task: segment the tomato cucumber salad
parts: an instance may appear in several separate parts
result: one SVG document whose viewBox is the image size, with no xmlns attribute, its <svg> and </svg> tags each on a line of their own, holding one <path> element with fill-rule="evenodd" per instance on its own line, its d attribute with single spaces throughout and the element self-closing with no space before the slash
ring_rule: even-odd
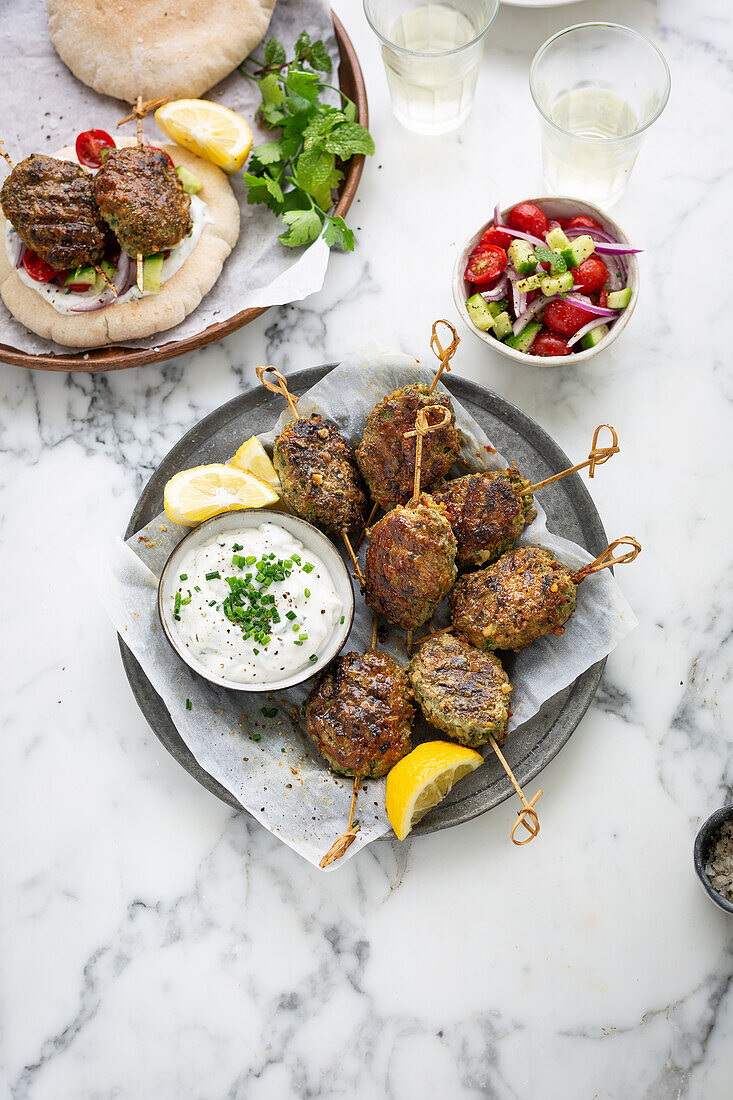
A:
<svg viewBox="0 0 733 1100">
<path fill-rule="evenodd" d="M 632 291 L 625 256 L 643 251 L 616 241 L 596 220 L 582 213 L 568 219 L 549 219 L 540 207 L 527 201 L 513 207 L 504 220 L 497 205 L 492 222 L 467 260 L 464 277 L 474 290 L 465 303 L 473 326 L 518 351 L 534 356 L 562 356 L 593 348 L 607 335 L 610 327 L 632 300 Z"/>
</svg>

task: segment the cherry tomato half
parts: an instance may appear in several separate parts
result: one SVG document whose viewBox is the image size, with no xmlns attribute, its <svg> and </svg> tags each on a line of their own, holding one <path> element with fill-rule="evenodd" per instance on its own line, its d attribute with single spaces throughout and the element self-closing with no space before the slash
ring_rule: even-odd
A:
<svg viewBox="0 0 733 1100">
<path fill-rule="evenodd" d="M 175 164 L 171 157 L 166 150 L 158 147 L 146 144 L 144 147 L 147 148 L 155 149 L 163 154 L 167 159 L 171 167 L 175 168 Z"/>
<path fill-rule="evenodd" d="M 519 203 L 511 210 L 508 217 L 508 223 L 510 227 L 522 232 L 530 233 L 541 238 L 548 227 L 548 221 L 543 211 L 533 203 Z"/>
<path fill-rule="evenodd" d="M 607 308 L 608 300 L 608 294 L 606 290 L 602 289 L 597 296 L 597 300 L 596 304 L 603 308 Z"/>
<path fill-rule="evenodd" d="M 511 235 L 507 232 L 497 227 L 492 226 L 483 233 L 477 248 L 485 248 L 491 245 L 497 246 L 505 250 L 509 247 L 512 241 Z"/>
<path fill-rule="evenodd" d="M 478 285 L 486 284 L 497 278 L 507 265 L 507 256 L 505 251 L 497 245 L 490 245 L 486 247 L 480 247 L 474 250 L 468 260 L 464 276 L 466 280 Z"/>
<path fill-rule="evenodd" d="M 544 323 L 547 327 L 565 336 L 573 335 L 585 324 L 592 319 L 593 315 L 580 307 L 561 299 L 557 299 L 550 302 L 545 308 L 543 317 Z"/>
<path fill-rule="evenodd" d="M 603 228 L 598 222 L 586 215 L 576 215 L 567 222 L 567 228 L 581 227 L 601 229 Z"/>
<path fill-rule="evenodd" d="M 539 356 L 560 356 L 569 354 L 572 349 L 568 347 L 567 342 L 559 336 L 554 333 L 544 329 L 538 333 L 529 350 L 529 354 Z"/>
<path fill-rule="evenodd" d="M 36 281 L 45 283 L 49 282 L 55 278 L 58 272 L 32 250 L 27 250 L 23 257 L 23 266 L 29 275 Z"/>
<path fill-rule="evenodd" d="M 573 272 L 573 289 L 589 294 L 599 291 L 605 284 L 609 277 L 609 272 L 607 266 L 601 258 L 594 254 L 580 264 Z"/>
<path fill-rule="evenodd" d="M 77 158 L 82 165 L 92 168 L 99 168 L 102 163 L 102 150 L 116 147 L 113 138 L 103 130 L 93 129 L 82 132 L 77 136 L 75 146 Z"/>
</svg>

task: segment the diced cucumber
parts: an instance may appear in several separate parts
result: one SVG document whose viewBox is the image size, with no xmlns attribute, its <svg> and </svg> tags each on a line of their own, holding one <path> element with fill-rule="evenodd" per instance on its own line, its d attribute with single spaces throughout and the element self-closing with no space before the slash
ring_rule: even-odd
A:
<svg viewBox="0 0 733 1100">
<path fill-rule="evenodd" d="M 492 334 L 499 340 L 503 340 L 512 334 L 512 321 L 508 311 L 503 311 L 496 316 L 493 332 Z"/>
<path fill-rule="evenodd" d="M 564 231 L 561 227 L 558 226 L 545 232 L 545 239 L 550 249 L 559 251 L 571 247 L 571 243 Z"/>
<path fill-rule="evenodd" d="M 540 288 L 545 295 L 549 296 L 566 293 L 573 289 L 573 278 L 571 272 L 566 272 L 557 276 L 546 275 L 540 278 Z"/>
<path fill-rule="evenodd" d="M 595 243 L 590 235 L 581 235 L 574 240 L 568 247 L 561 250 L 561 254 L 565 260 L 569 268 L 577 267 L 589 257 L 595 250 Z"/>
<path fill-rule="evenodd" d="M 619 309 L 626 308 L 630 303 L 632 295 L 632 291 L 630 287 L 608 293 L 607 304 L 609 309 Z"/>
<path fill-rule="evenodd" d="M 536 257 L 531 245 L 527 242 L 521 239 L 515 239 L 509 247 L 508 252 L 508 257 L 518 274 L 523 275 L 528 275 L 534 272 L 537 265 Z"/>
<path fill-rule="evenodd" d="M 507 345 L 521 352 L 528 352 L 536 336 L 543 326 L 538 322 L 530 322 L 518 336 L 512 336 L 505 341 Z"/>
<path fill-rule="evenodd" d="M 178 175 L 184 191 L 189 194 L 197 194 L 203 188 L 203 183 L 197 176 L 182 165 L 177 165 L 175 170 Z"/>
<path fill-rule="evenodd" d="M 143 290 L 153 292 L 161 290 L 162 272 L 165 255 L 161 252 L 144 258 L 143 265 Z"/>
<path fill-rule="evenodd" d="M 605 324 L 596 327 L 585 334 L 581 340 L 581 347 L 586 350 L 593 348 L 609 333 L 609 326 Z"/>
<path fill-rule="evenodd" d="M 116 270 L 114 264 L 107 260 L 101 260 L 100 266 L 102 270 L 109 280 L 113 280 Z"/>
<path fill-rule="evenodd" d="M 508 310 L 508 302 L 505 300 L 501 300 L 497 302 L 488 302 L 487 306 L 493 317 L 496 318 L 502 313 Z"/>
<path fill-rule="evenodd" d="M 97 273 L 93 266 L 88 265 L 82 265 L 71 271 L 64 281 L 64 285 L 83 284 L 88 284 L 92 287 L 95 283 L 97 278 Z"/>
<path fill-rule="evenodd" d="M 541 278 L 537 273 L 518 281 L 515 285 L 517 290 L 521 293 L 527 293 L 540 288 Z"/>
<path fill-rule="evenodd" d="M 476 293 L 466 301 L 466 305 L 469 316 L 475 327 L 482 331 L 487 331 L 494 327 L 494 317 L 489 307 L 489 305 L 479 293 Z"/>
</svg>

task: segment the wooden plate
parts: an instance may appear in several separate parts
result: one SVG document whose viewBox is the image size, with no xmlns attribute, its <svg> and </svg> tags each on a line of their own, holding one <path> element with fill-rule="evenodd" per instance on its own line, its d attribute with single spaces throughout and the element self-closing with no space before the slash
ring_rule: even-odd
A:
<svg viewBox="0 0 733 1100">
<path fill-rule="evenodd" d="M 269 430 L 281 411 L 281 398 L 257 388 L 246 391 L 208 415 L 183 436 L 162 461 L 143 490 L 127 526 L 124 538 L 128 538 L 162 511 L 164 485 L 175 472 L 204 463 L 228 460 L 245 436 Z M 474 418 L 505 457 L 515 461 L 533 482 L 572 465 L 568 457 L 535 421 L 495 393 L 451 373 L 443 382 Z M 520 783 L 527 785 L 558 753 L 580 722 L 596 692 L 606 659 L 587 669 L 575 682 L 544 703 L 539 713 L 512 733 L 503 749 Z M 164 704 L 123 639 L 119 640 L 123 664 L 138 706 L 163 745 L 199 783 L 233 808 L 244 811 L 237 799 L 202 768 L 180 736 Z M 453 826 L 482 814 L 513 795 L 511 784 L 496 759 L 490 753 L 484 765 L 466 778 L 412 832 L 417 835 Z M 574 474 L 545 489 L 542 498 L 550 529 L 598 554 L 608 545 L 601 519 L 579 474 Z M 335 364 L 301 370 L 288 376 L 289 390 L 299 396 L 321 379 Z M 414 727 L 416 740 L 434 739 L 435 733 L 417 714 Z"/>
<path fill-rule="evenodd" d="M 164 361 L 194 350 L 225 337 L 263 314 L 270 307 L 258 307 L 244 310 L 223 321 L 211 325 L 202 332 L 180 340 L 174 340 L 153 349 L 134 349 L 112 346 L 60 355 L 27 353 L 0 342 L 0 361 L 33 369 L 60 371 L 94 372 L 115 370 Z M 368 103 L 363 75 L 355 49 L 338 17 L 331 12 L 339 53 L 339 86 L 342 92 L 356 103 L 359 122 L 368 128 Z M 356 155 L 350 161 L 349 170 L 339 189 L 339 197 L 335 213 L 344 217 L 352 203 L 363 171 L 364 155 Z"/>
</svg>

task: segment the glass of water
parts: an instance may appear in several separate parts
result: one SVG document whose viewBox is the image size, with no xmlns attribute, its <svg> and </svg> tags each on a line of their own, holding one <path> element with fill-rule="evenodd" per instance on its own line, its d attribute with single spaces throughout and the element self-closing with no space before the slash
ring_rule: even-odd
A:
<svg viewBox="0 0 733 1100">
<path fill-rule="evenodd" d="M 364 9 L 368 22 L 382 43 L 382 53 L 395 117 L 408 129 L 418 133 L 436 135 L 455 129 L 467 119 L 472 105 L 485 35 L 499 9 L 499 0 L 443 0 L 437 3 L 427 3 L 423 0 L 364 0 Z"/>
<path fill-rule="evenodd" d="M 553 35 L 536 53 L 530 71 L 530 91 L 541 118 L 543 166 L 546 181 L 552 192 L 581 197 L 602 206 L 610 206 L 623 195 L 645 132 L 663 111 L 670 93 L 670 73 L 665 59 L 659 50 L 640 33 L 618 24 L 597 22 L 573 26 Z"/>
</svg>

